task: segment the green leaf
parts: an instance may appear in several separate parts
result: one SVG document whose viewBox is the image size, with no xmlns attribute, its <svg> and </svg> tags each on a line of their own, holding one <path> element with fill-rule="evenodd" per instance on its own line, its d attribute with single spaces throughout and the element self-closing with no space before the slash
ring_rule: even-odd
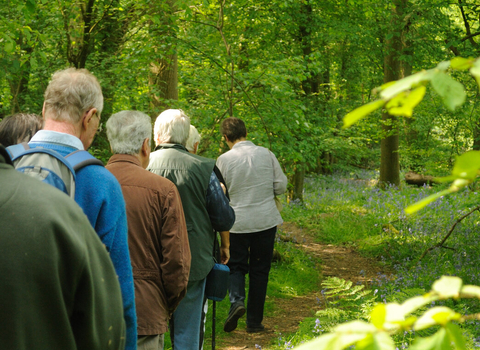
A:
<svg viewBox="0 0 480 350">
<path fill-rule="evenodd" d="M 433 301 L 434 300 L 430 297 L 426 296 L 415 296 L 417 297 L 410 298 L 405 301 L 401 306 L 404 312 L 404 315 L 407 315 L 415 311 Z"/>
<path fill-rule="evenodd" d="M 444 325 L 452 320 L 457 320 L 462 316 L 449 308 L 444 306 L 440 306 L 438 307 L 434 307 L 428 310 L 415 322 L 414 326 L 414 330 L 420 330 L 425 329 L 431 327 L 435 325 Z"/>
<path fill-rule="evenodd" d="M 472 66 L 471 70 L 470 68 L 470 73 L 473 75 L 477 82 L 477 84 L 479 87 L 480 89 L 480 59 L 477 59 Z"/>
<path fill-rule="evenodd" d="M 386 313 L 387 313 L 385 304 L 381 303 L 375 306 L 371 313 L 370 318 L 371 323 L 378 329 L 382 329 L 386 319 Z"/>
<path fill-rule="evenodd" d="M 469 58 L 455 57 L 450 61 L 450 65 L 452 69 L 461 70 L 466 70 L 470 68 L 471 68 L 475 61 L 475 59 L 471 57 Z"/>
<path fill-rule="evenodd" d="M 371 335 L 370 335 L 363 340 L 357 343 L 357 349 L 370 350 L 395 350 L 395 344 L 391 337 L 385 332 L 381 332 Z"/>
<path fill-rule="evenodd" d="M 433 76 L 431 80 L 432 85 L 435 90 L 442 98 L 444 103 L 449 110 L 454 111 L 456 107 L 460 106 L 464 103 L 466 98 L 466 94 L 463 85 L 452 78 L 444 72 L 438 71 Z"/>
<path fill-rule="evenodd" d="M 409 348 L 409 350 L 449 350 L 451 349 L 449 340 L 445 329 L 441 328 L 438 332 L 431 336 L 426 338 L 416 338 L 413 344 Z"/>
<path fill-rule="evenodd" d="M 454 343 L 457 350 L 466 350 L 466 342 L 461 329 L 461 328 L 457 325 L 450 322 L 446 324 L 445 328 L 450 339 L 450 341 Z"/>
<path fill-rule="evenodd" d="M 408 90 L 422 82 L 430 80 L 432 75 L 432 70 L 426 71 L 424 70 L 417 73 L 397 81 L 380 92 L 380 96 L 385 100 L 389 100 L 401 92 Z"/>
<path fill-rule="evenodd" d="M 397 116 L 402 116 L 411 117 L 413 113 L 413 109 L 422 101 L 426 91 L 426 87 L 422 85 L 409 93 L 405 92 L 402 92 L 393 98 L 387 103 L 386 108 L 389 114 Z"/>
<path fill-rule="evenodd" d="M 479 286 L 471 285 L 464 285 L 461 290 L 462 297 L 464 295 L 469 298 L 479 298 L 480 300 L 480 288 Z"/>
<path fill-rule="evenodd" d="M 451 63 L 450 61 L 443 61 L 438 64 L 437 65 L 436 70 L 445 71 L 450 67 Z"/>
<path fill-rule="evenodd" d="M 313 340 L 303 344 L 294 349 L 301 350 L 339 350 L 343 349 L 339 340 L 339 335 L 332 333 L 328 334 L 325 334 L 318 337 Z"/>
<path fill-rule="evenodd" d="M 343 128 L 346 128 L 352 125 L 370 113 L 382 107 L 385 103 L 385 101 L 381 100 L 376 100 L 376 101 L 369 103 L 358 108 L 349 113 L 343 118 L 343 122 L 344 122 Z"/>
<path fill-rule="evenodd" d="M 7 53 L 11 53 L 14 49 L 14 45 L 13 42 L 9 41 L 5 44 L 4 48 Z"/>
<path fill-rule="evenodd" d="M 469 151 L 457 157 L 454 167 L 452 171 L 452 175 L 458 178 L 466 179 L 474 181 L 479 171 L 480 167 L 480 151 Z"/>
<path fill-rule="evenodd" d="M 451 297 L 458 298 L 463 283 L 461 278 L 453 276 L 442 276 L 439 280 L 435 281 L 432 286 L 432 290 L 438 294 L 440 298 L 446 299 Z"/>
<path fill-rule="evenodd" d="M 442 196 L 446 195 L 453 192 L 449 189 L 447 189 L 431 195 L 405 208 L 404 210 L 406 214 L 412 214 L 422 209 L 428 205 Z"/>
</svg>

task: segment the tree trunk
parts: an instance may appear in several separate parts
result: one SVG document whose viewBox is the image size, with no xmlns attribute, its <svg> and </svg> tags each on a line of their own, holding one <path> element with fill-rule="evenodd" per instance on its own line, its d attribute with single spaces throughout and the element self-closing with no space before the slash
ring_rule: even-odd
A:
<svg viewBox="0 0 480 350">
<path fill-rule="evenodd" d="M 400 186 L 399 146 L 398 122 L 396 117 L 384 112 L 382 115 L 382 122 L 383 137 L 381 141 L 381 160 L 379 186 L 383 188 L 388 185 Z M 400 55 L 402 54 L 402 23 L 403 13 L 407 4 L 407 0 L 395 0 L 393 10 L 392 8 L 391 29 L 389 37 L 386 41 L 386 49 L 384 63 L 384 83 L 400 79 L 401 75 Z"/>
<path fill-rule="evenodd" d="M 171 108 L 170 100 L 178 100 L 178 92 L 177 88 L 178 82 L 178 71 L 177 56 L 176 53 L 164 58 L 159 58 L 153 61 L 150 66 L 150 72 L 149 83 L 152 89 L 152 98 L 151 100 L 153 112 L 157 115 L 165 109 Z"/>
<path fill-rule="evenodd" d="M 175 3 L 171 0 L 164 1 L 166 2 L 150 3 L 151 10 L 159 14 L 158 21 L 151 21 L 149 31 L 150 32 L 152 45 L 158 44 L 160 46 L 154 48 L 155 53 L 150 65 L 149 78 L 150 94 L 151 96 L 150 105 L 152 121 L 156 120 L 156 116 L 164 110 L 172 107 L 171 100 L 178 100 L 178 66 L 175 39 L 176 35 L 175 28 L 175 24 L 171 23 L 175 9 Z"/>
<path fill-rule="evenodd" d="M 293 200 L 299 200 L 303 203 L 303 193 L 304 183 L 305 173 L 305 169 L 302 167 L 297 166 L 294 173 L 293 178 L 293 189 L 291 192 L 290 198 Z"/>
</svg>

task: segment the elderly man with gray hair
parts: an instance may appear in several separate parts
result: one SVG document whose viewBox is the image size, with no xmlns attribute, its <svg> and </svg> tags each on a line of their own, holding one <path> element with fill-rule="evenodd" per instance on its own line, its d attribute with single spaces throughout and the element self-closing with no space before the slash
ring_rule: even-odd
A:
<svg viewBox="0 0 480 350">
<path fill-rule="evenodd" d="M 228 201 L 213 170 L 216 161 L 187 152 L 185 146 L 190 130 L 190 119 L 182 110 L 174 109 L 169 109 L 160 114 L 155 122 L 154 135 L 157 147 L 150 157 L 150 161 L 147 170 L 167 178 L 174 182 L 178 189 L 182 200 L 187 226 L 192 260 L 186 296 L 180 303 L 173 316 L 170 326 L 170 331 L 172 342 L 172 347 L 181 350 L 198 350 L 200 346 L 200 327 L 206 277 L 214 265 L 213 255 L 214 241 L 214 230 L 221 232 L 230 230 L 235 220 L 235 214 Z M 228 237 L 222 236 L 222 246 L 227 248 L 222 254 L 222 263 L 228 262 Z"/>
<path fill-rule="evenodd" d="M 100 124 L 101 113 L 103 108 L 103 94 L 98 80 L 86 69 L 69 68 L 55 73 L 52 77 L 46 90 L 42 114 L 45 122 L 43 130 L 38 131 L 29 142 L 30 148 L 41 147 L 53 150 L 65 156 L 77 150 L 88 149 L 92 143 L 97 130 Z M 92 164 L 84 167 L 76 172 L 75 191 L 75 200 L 84 212 L 109 253 L 121 286 L 125 320 L 127 328 L 126 349 L 135 349 L 137 337 L 133 278 L 127 242 L 127 225 L 125 204 L 119 183 L 111 173 L 102 166 Z"/>
<path fill-rule="evenodd" d="M 180 301 L 186 293 L 191 259 L 186 225 L 180 196 L 174 184 L 167 179 L 145 170 L 149 162 L 152 127 L 150 117 L 143 113 L 135 111 L 122 111 L 111 116 L 106 123 L 108 137 L 113 154 L 106 166 L 120 183 L 126 204 L 128 224 L 128 239 L 134 279 L 138 327 L 138 349 L 163 349 L 164 335 L 168 329 L 168 320 Z"/>
</svg>

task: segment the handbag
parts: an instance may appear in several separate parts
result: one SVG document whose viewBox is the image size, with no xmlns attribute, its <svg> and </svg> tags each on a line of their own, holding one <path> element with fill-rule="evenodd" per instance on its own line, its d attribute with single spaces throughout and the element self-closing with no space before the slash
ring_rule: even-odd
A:
<svg viewBox="0 0 480 350">
<path fill-rule="evenodd" d="M 229 281 L 230 270 L 227 265 L 215 263 L 212 269 L 207 276 L 206 281 L 205 294 L 208 299 L 215 301 L 220 301 L 224 299 L 227 293 Z"/>
</svg>

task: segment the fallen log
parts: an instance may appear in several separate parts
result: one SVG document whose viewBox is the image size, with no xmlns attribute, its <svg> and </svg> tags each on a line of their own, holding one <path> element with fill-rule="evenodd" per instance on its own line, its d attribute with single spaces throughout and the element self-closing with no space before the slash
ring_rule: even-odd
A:
<svg viewBox="0 0 480 350">
<path fill-rule="evenodd" d="M 412 171 L 410 171 L 405 174 L 405 180 L 407 184 L 415 185 L 420 187 L 426 185 L 430 185 L 436 183 L 433 176 L 419 174 Z"/>
</svg>

